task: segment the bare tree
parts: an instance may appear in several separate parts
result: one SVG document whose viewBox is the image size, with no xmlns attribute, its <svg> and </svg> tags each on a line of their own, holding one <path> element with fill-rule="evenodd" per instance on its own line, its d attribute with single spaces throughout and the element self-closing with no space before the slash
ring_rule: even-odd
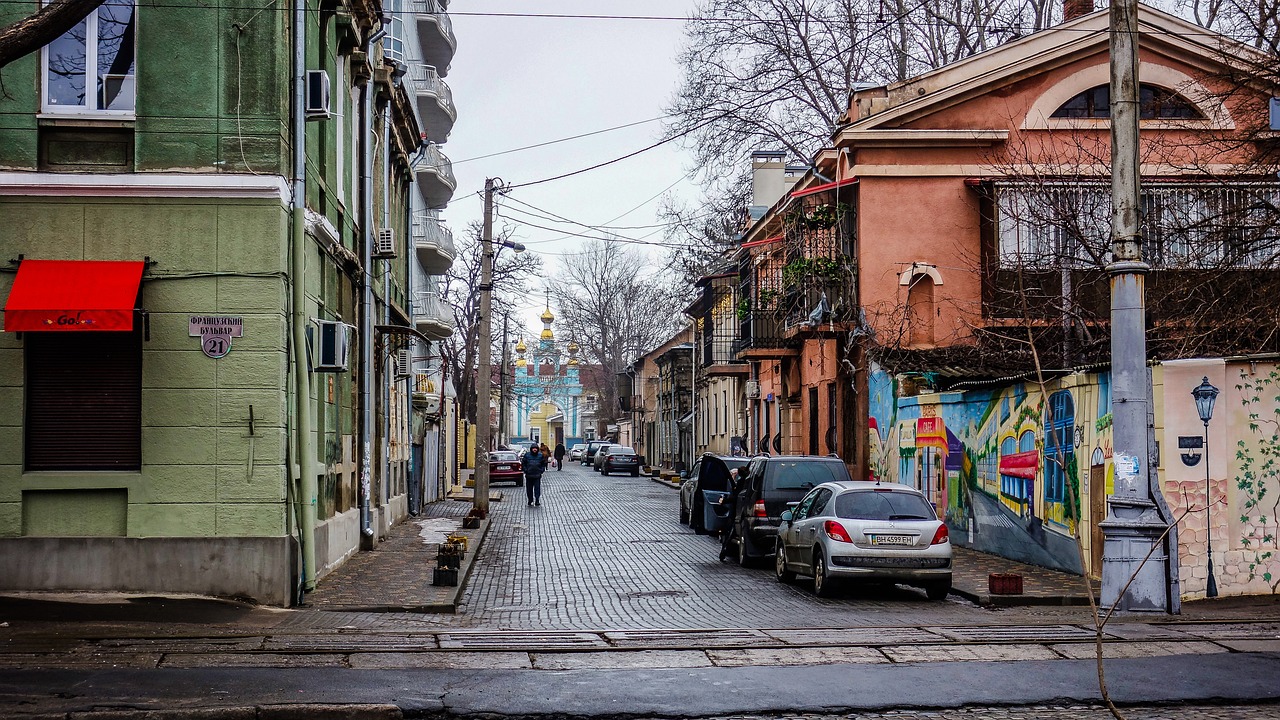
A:
<svg viewBox="0 0 1280 720">
<path fill-rule="evenodd" d="M 0 29 L 0 68 L 45 46 L 73 28 L 102 4 L 103 0 L 54 0 L 33 14 Z"/>
<path fill-rule="evenodd" d="M 562 335 L 578 343 L 587 362 L 602 367 L 601 387 L 592 388 L 600 394 L 603 419 L 611 419 L 619 410 L 615 376 L 637 357 L 669 338 L 681 322 L 682 298 L 659 280 L 643 275 L 644 260 L 637 251 L 617 243 L 590 239 L 578 254 L 566 258 L 565 266 L 551 290 L 551 296 L 558 310 Z"/>
<path fill-rule="evenodd" d="M 473 221 L 458 246 L 457 258 L 446 275 L 442 277 L 439 290 L 443 300 L 453 312 L 455 333 L 441 344 L 442 356 L 462 407 L 463 417 L 474 423 L 476 419 L 477 397 L 476 393 L 479 340 L 480 272 L 482 225 Z M 503 316 L 503 306 L 511 307 L 533 278 L 541 271 L 541 259 L 532 254 L 503 251 L 495 255 L 492 282 L 494 318 Z M 491 323 L 492 336 L 488 341 L 499 346 L 493 357 L 501 357 L 501 321 Z M 523 327 L 511 316 L 514 325 L 509 328 L 512 333 L 519 333 Z M 509 230 L 503 228 L 499 233 L 499 241 L 509 235 Z"/>
</svg>

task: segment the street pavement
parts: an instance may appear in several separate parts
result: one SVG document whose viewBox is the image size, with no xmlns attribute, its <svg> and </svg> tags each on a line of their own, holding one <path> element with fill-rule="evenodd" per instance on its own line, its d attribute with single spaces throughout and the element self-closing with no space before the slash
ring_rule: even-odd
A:
<svg viewBox="0 0 1280 720">
<path fill-rule="evenodd" d="M 424 531 L 465 515 L 467 503 L 443 502 L 394 530 L 392 540 L 327 577 L 301 610 L 262 608 L 203 598 L 47 597 L 0 598 L 0 718 L 32 716 L 97 720 L 80 712 L 114 710 L 131 719 L 150 709 L 176 713 L 152 718 L 200 718 L 337 717 L 713 717 L 748 714 L 793 717 L 806 713 L 870 712 L 856 717 L 949 718 L 1099 717 L 1093 621 L 1088 608 L 1056 606 L 983 608 L 957 596 L 936 604 L 911 588 L 849 590 L 830 599 L 816 599 L 803 584 L 780 585 L 769 570 L 718 562 L 718 543 L 677 523 L 677 492 L 645 478 L 603 477 L 574 465 L 547 474 L 541 507 L 528 507 L 519 488 L 503 487 L 475 556 L 471 576 L 453 614 L 402 611 L 436 590 L 429 585 L 434 551 Z M 1188 603 L 1182 617 L 1119 615 L 1106 626 L 1102 646 L 1109 687 L 1135 718 L 1164 717 L 1161 704 L 1176 703 L 1179 718 L 1280 717 L 1280 605 L 1272 597 Z"/>
</svg>

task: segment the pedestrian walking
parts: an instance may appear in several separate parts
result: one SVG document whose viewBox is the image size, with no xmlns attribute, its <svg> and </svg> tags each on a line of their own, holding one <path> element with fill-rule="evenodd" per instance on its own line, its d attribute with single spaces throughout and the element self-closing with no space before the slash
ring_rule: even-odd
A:
<svg viewBox="0 0 1280 720">
<path fill-rule="evenodd" d="M 558 471 L 563 471 L 563 459 L 567 452 L 567 451 L 563 442 L 558 442 L 554 450 L 554 457 Z"/>
<path fill-rule="evenodd" d="M 533 444 L 527 453 L 522 456 L 521 463 L 525 479 L 526 492 L 529 506 L 540 506 L 541 486 L 541 480 L 548 464 L 548 457 L 537 444 Z"/>
</svg>

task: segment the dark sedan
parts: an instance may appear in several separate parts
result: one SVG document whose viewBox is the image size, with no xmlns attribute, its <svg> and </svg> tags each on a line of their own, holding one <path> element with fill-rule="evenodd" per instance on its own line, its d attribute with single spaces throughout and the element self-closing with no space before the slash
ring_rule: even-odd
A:
<svg viewBox="0 0 1280 720">
<path fill-rule="evenodd" d="M 614 472 L 629 472 L 633 477 L 639 475 L 640 465 L 639 457 L 634 448 L 615 445 L 606 450 L 602 450 L 605 454 L 601 463 L 600 472 L 607 476 Z"/>
<path fill-rule="evenodd" d="M 489 453 L 490 482 L 513 482 L 518 486 L 523 485 L 524 478 L 519 453 L 508 451 L 497 451 Z"/>
</svg>

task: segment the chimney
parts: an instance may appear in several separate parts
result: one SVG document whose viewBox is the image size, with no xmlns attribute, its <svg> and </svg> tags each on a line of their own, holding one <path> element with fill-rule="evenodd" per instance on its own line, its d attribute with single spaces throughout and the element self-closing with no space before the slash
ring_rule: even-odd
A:
<svg viewBox="0 0 1280 720">
<path fill-rule="evenodd" d="M 1092 0 L 1064 0 L 1064 22 L 1069 21 L 1076 18 L 1093 12 L 1095 8 Z"/>
<path fill-rule="evenodd" d="M 784 151 L 760 150 L 752 152 L 752 185 L 753 191 L 750 212 L 752 220 L 758 219 L 783 195 L 787 188 L 785 176 L 786 168 Z"/>
</svg>

